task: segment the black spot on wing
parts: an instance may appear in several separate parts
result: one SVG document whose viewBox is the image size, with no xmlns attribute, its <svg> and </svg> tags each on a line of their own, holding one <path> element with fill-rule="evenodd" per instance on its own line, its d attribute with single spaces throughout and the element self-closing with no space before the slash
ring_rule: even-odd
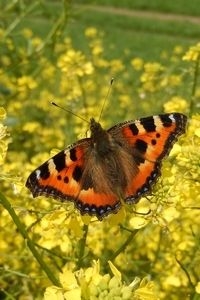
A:
<svg viewBox="0 0 200 300">
<path fill-rule="evenodd" d="M 70 151 L 70 159 L 75 162 L 77 159 L 76 153 L 76 149 L 74 148 L 73 147 Z"/>
<path fill-rule="evenodd" d="M 44 180 L 49 178 L 50 174 L 49 168 L 48 166 L 48 162 L 46 162 L 38 169 L 40 172 L 40 177 Z M 33 173 L 30 175 L 30 180 L 31 178 L 31 176 Z"/>
<path fill-rule="evenodd" d="M 135 148 L 140 152 L 144 154 L 146 151 L 148 146 L 146 142 L 140 139 L 137 139 L 135 143 Z"/>
<path fill-rule="evenodd" d="M 152 138 L 151 143 L 153 146 L 157 144 L 157 142 L 154 138 L 153 140 Z"/>
<path fill-rule="evenodd" d="M 74 180 L 78 182 L 78 180 L 79 182 L 82 176 L 82 170 L 80 166 L 76 166 L 73 171 L 72 176 Z"/>
<path fill-rule="evenodd" d="M 133 123 L 129 125 L 129 129 L 130 129 L 133 135 L 138 135 L 139 131 L 138 128 L 135 123 Z"/>
<path fill-rule="evenodd" d="M 57 171 L 59 172 L 61 171 L 66 167 L 65 156 L 64 150 L 62 151 L 53 157 L 53 161 L 55 165 Z"/>
<path fill-rule="evenodd" d="M 160 138 L 160 133 L 156 133 L 156 138 Z"/>
<path fill-rule="evenodd" d="M 141 118 L 140 121 L 141 125 L 143 126 L 147 133 L 148 132 L 155 132 L 156 130 L 156 126 L 154 122 L 154 118 L 152 117 L 148 117 L 146 118 Z"/>
<path fill-rule="evenodd" d="M 63 183 L 68 183 L 69 181 L 69 180 L 68 176 L 65 176 L 63 180 L 65 182 Z"/>
<path fill-rule="evenodd" d="M 170 127 L 171 126 L 173 121 L 172 120 L 169 116 L 171 115 L 164 114 L 163 115 L 159 115 L 161 121 L 164 127 Z"/>
</svg>

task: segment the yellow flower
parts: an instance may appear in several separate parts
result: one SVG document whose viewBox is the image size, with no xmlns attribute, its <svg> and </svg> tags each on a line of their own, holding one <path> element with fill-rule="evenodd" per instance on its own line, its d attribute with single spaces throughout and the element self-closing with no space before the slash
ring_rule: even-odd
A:
<svg viewBox="0 0 200 300">
<path fill-rule="evenodd" d="M 154 81 L 147 81 L 143 83 L 143 89 L 146 91 L 151 92 L 155 92 L 157 88 L 156 89 L 156 85 L 152 82 Z M 144 75 L 142 79 L 143 80 L 144 79 Z"/>
<path fill-rule="evenodd" d="M 80 51 L 76 51 L 71 49 L 72 50 L 68 50 L 65 54 L 61 55 L 58 61 L 58 66 L 61 70 L 62 72 L 67 73 L 67 75 L 71 77 L 73 75 L 81 77 L 85 75 L 89 75 L 92 74 L 94 69 L 92 64 L 91 62 L 86 60 L 86 58 Z"/>
<path fill-rule="evenodd" d="M 179 55 L 183 53 L 183 47 L 179 45 L 178 45 L 174 47 L 173 52 L 175 55 Z"/>
<path fill-rule="evenodd" d="M 27 124 L 26 122 L 22 128 L 23 130 L 28 132 L 31 133 L 36 132 L 36 130 L 40 129 L 41 125 L 37 122 L 27 122 Z"/>
<path fill-rule="evenodd" d="M 113 274 L 117 279 L 121 281 L 122 276 L 121 275 L 121 274 L 117 268 L 115 267 L 111 261 L 108 261 L 109 266 Z"/>
<path fill-rule="evenodd" d="M 0 107 L 0 120 L 4 120 L 6 117 L 6 112 L 4 108 L 2 107 Z"/>
<path fill-rule="evenodd" d="M 73 239 L 69 238 L 72 237 L 76 238 L 76 234 L 78 232 L 79 236 L 80 238 L 80 231 L 79 229 L 79 233 L 77 228 L 75 232 L 73 232 L 73 224 L 69 223 L 71 222 L 73 206 L 69 204 L 67 207 L 69 210 L 68 212 L 63 208 L 58 209 L 49 214 L 45 215 L 42 219 L 40 223 L 35 226 L 34 229 L 36 233 L 40 234 L 40 239 L 39 241 L 42 246 L 48 248 L 46 249 L 51 249 L 57 246 L 60 247 L 61 251 L 66 254 L 70 254 L 73 248 Z M 69 237 L 69 235 L 69 231 L 71 231 L 71 233 Z M 77 226 L 78 226 L 78 222 L 77 221 Z M 81 226 L 80 223 L 79 226 Z"/>
<path fill-rule="evenodd" d="M 50 286 L 49 288 L 48 286 L 44 294 L 44 300 L 62 300 L 66 299 L 64 297 L 62 288 L 61 288 L 54 286 Z"/>
<path fill-rule="evenodd" d="M 79 286 L 76 278 L 72 271 L 68 270 L 67 267 L 64 267 L 62 273 L 60 273 L 59 278 L 63 288 L 64 292 L 65 299 L 74 300 L 81 300 L 81 290 Z"/>
<path fill-rule="evenodd" d="M 27 89 L 33 90 L 34 89 L 37 87 L 37 83 L 32 77 L 28 76 L 22 76 L 17 79 L 17 85 L 18 89 L 20 92 L 24 92 L 28 90 Z"/>
<path fill-rule="evenodd" d="M 141 58 L 135 58 L 131 60 L 131 64 L 136 71 L 139 71 L 143 68 L 144 62 Z"/>
<path fill-rule="evenodd" d="M 119 72 L 123 71 L 125 67 L 124 66 L 121 60 L 117 59 L 114 59 L 110 61 L 111 73 L 113 74 L 117 74 L 115 73 Z"/>
<path fill-rule="evenodd" d="M 200 56 L 200 43 L 198 43 L 195 45 L 190 47 L 188 51 L 185 54 L 182 59 L 186 61 L 195 61 L 199 60 Z"/>
<path fill-rule="evenodd" d="M 176 287 L 180 287 L 181 285 L 181 281 L 179 276 L 177 275 L 169 275 L 166 279 L 166 280 L 165 284 L 168 285 L 174 286 Z"/>
<path fill-rule="evenodd" d="M 164 218 L 168 223 L 177 218 L 180 216 L 180 212 L 177 211 L 175 207 L 169 207 L 165 209 L 162 213 L 163 218 Z"/>
<path fill-rule="evenodd" d="M 33 39 L 32 37 L 32 43 L 33 45 L 36 49 L 37 50 L 38 48 L 39 50 L 42 44 L 42 39 L 38 37 L 34 37 Z"/>
<path fill-rule="evenodd" d="M 179 96 L 175 96 L 173 97 L 164 104 L 164 111 L 167 113 L 173 112 L 174 111 L 179 112 L 183 112 L 187 113 L 189 108 L 189 104 L 186 99 L 183 98 Z"/>
<path fill-rule="evenodd" d="M 153 282 L 148 280 L 146 276 L 140 283 L 140 285 L 136 290 L 134 294 L 136 298 L 136 299 L 149 300 L 159 300 L 159 298 L 156 294 L 155 292 L 155 288 Z"/>
<path fill-rule="evenodd" d="M 95 43 L 95 45 L 93 45 L 92 50 L 92 55 L 95 56 L 99 56 L 102 52 L 103 54 L 103 48 L 101 44 L 99 43 Z"/>
<path fill-rule="evenodd" d="M 196 286 L 195 289 L 196 293 L 199 294 L 200 294 L 200 281 L 199 281 Z"/>
<path fill-rule="evenodd" d="M 159 63 L 155 62 L 153 63 L 147 63 L 144 65 L 144 69 L 147 74 L 152 75 L 157 74 L 163 71 L 164 69 L 164 67 Z"/>
<path fill-rule="evenodd" d="M 31 38 L 33 35 L 33 31 L 29 28 L 25 28 L 21 31 L 22 33 L 22 35 L 26 38 Z"/>
<path fill-rule="evenodd" d="M 62 288 L 60 288 L 53 286 L 47 288 L 45 292 L 45 300 L 58 299 L 68 300 L 91 299 L 112 299 L 124 299 L 122 300 L 137 299 L 154 300 L 158 299 L 154 291 L 154 287 L 153 283 L 146 278 L 140 281 L 140 279 L 136 278 L 129 284 L 126 284 L 122 279 L 121 274 L 117 268 L 110 261 L 108 262 L 111 270 L 114 276 L 112 277 L 108 274 L 100 275 L 100 266 L 99 261 L 94 261 L 93 266 L 85 270 L 81 269 L 75 272 L 70 271 L 67 266 L 65 266 L 59 276 Z"/>
<path fill-rule="evenodd" d="M 123 94 L 119 95 L 119 97 L 120 105 L 121 109 L 127 108 L 130 104 L 132 100 L 133 99 L 129 96 L 131 95 L 126 94 Z"/>
<path fill-rule="evenodd" d="M 174 87 L 175 85 L 175 87 L 180 85 L 182 83 L 182 79 L 180 75 L 171 75 L 169 76 L 165 76 L 162 80 L 160 84 L 161 86 L 166 87 L 170 87 L 168 86 Z"/>
<path fill-rule="evenodd" d="M 85 31 L 85 36 L 90 38 L 94 38 L 97 36 L 97 32 L 98 33 L 96 28 L 94 27 L 88 27 Z"/>
<path fill-rule="evenodd" d="M 156 62 L 154 63 L 146 63 L 144 66 L 144 71 L 142 75 L 140 76 L 140 80 L 143 86 L 143 89 L 150 92 L 153 92 L 161 88 L 160 87 L 159 81 L 161 80 L 161 76 L 165 68 L 160 64 Z"/>
<path fill-rule="evenodd" d="M 55 72 L 55 67 L 53 65 L 47 64 L 49 65 L 45 65 L 45 67 L 42 72 L 42 75 L 44 79 L 50 79 L 54 78 Z"/>
</svg>

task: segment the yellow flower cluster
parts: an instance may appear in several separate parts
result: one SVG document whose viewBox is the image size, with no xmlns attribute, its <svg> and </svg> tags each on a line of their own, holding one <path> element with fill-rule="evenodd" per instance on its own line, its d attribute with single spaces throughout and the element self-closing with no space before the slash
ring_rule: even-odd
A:
<svg viewBox="0 0 200 300">
<path fill-rule="evenodd" d="M 160 88 L 159 82 L 161 79 L 165 68 L 159 63 L 156 62 L 152 63 L 148 63 L 144 64 L 144 71 L 140 78 L 144 91 L 153 92 Z"/>
<path fill-rule="evenodd" d="M 200 43 L 198 43 L 195 45 L 190 47 L 188 51 L 184 54 L 183 59 L 183 60 L 188 61 L 198 61 L 200 58 Z"/>
<path fill-rule="evenodd" d="M 173 97 L 164 103 L 164 110 L 166 113 L 175 112 L 173 111 L 177 112 L 188 113 L 189 109 L 189 104 L 187 100 L 179 96 L 173 96 Z"/>
<path fill-rule="evenodd" d="M 60 247 L 61 251 L 66 255 L 72 255 L 73 248 L 77 242 L 78 239 L 82 237 L 83 232 L 82 231 L 82 226 L 83 224 L 79 217 L 73 215 L 73 209 L 74 211 L 73 205 L 68 205 L 67 209 L 61 208 L 56 209 L 52 212 L 44 216 L 41 221 L 40 224 L 34 227 L 34 232 L 40 235 L 39 244 L 47 249 L 51 249 L 55 247 Z"/>
<path fill-rule="evenodd" d="M 178 159 L 178 164 L 183 167 L 187 170 L 187 172 L 185 176 L 189 176 L 190 180 L 192 180 L 197 183 L 196 189 L 198 199 L 200 195 L 198 195 L 198 190 L 200 187 L 200 157 L 198 149 L 199 149 L 200 141 L 200 115 L 193 115 L 190 121 L 190 125 L 188 128 L 188 138 L 190 142 L 187 143 L 186 142 L 182 152 L 179 154 Z"/>
<path fill-rule="evenodd" d="M 100 275 L 100 265 L 99 261 L 93 261 L 93 267 L 90 267 L 85 270 L 81 269 L 75 272 L 74 273 L 67 268 L 67 266 L 63 268 L 62 272 L 59 277 L 63 288 L 61 288 L 54 286 L 48 287 L 45 292 L 44 296 L 44 300 L 61 299 L 66 300 L 70 299 L 71 300 L 98 300 L 112 300 L 116 299 L 123 300 L 137 299 L 154 300 L 158 300 L 153 283 L 146 278 L 142 280 L 135 278 L 131 283 L 127 285 L 122 281 L 121 274 L 113 264 L 109 260 L 108 263 L 112 272 L 112 276 L 108 273 L 104 275 Z"/>
<path fill-rule="evenodd" d="M 75 75 L 79 77 L 82 77 L 86 75 L 90 75 L 92 74 L 94 70 L 91 62 L 89 61 L 87 61 L 86 57 L 80 51 L 76 51 L 72 49 L 70 49 L 65 53 L 61 55 L 58 61 L 58 66 L 61 70 L 62 72 L 66 74 L 66 78 L 71 77 Z"/>
<path fill-rule="evenodd" d="M 131 64 L 136 71 L 138 71 L 142 70 L 144 63 L 142 59 L 140 58 L 135 58 L 131 60 Z"/>
</svg>

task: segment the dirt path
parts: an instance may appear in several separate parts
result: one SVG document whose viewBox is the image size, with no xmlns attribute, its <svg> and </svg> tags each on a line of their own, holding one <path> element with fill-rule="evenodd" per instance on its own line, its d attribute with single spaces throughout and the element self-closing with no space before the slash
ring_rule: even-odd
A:
<svg viewBox="0 0 200 300">
<path fill-rule="evenodd" d="M 164 13 L 149 11 L 145 11 L 137 10 L 112 7 L 107 6 L 89 5 L 80 5 L 78 6 L 86 10 L 101 12 L 124 16 L 135 17 L 140 17 L 152 19 L 156 20 L 177 21 L 183 22 L 185 21 L 196 24 L 200 24 L 200 17 L 173 14 L 169 13 Z"/>
</svg>

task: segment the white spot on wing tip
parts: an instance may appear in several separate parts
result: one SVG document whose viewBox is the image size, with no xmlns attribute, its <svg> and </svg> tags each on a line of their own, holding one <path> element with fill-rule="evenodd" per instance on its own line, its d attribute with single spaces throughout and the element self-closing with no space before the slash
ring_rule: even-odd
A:
<svg viewBox="0 0 200 300">
<path fill-rule="evenodd" d="M 40 170 L 36 170 L 36 177 L 39 181 L 41 172 Z"/>
<path fill-rule="evenodd" d="M 56 169 L 56 166 L 53 159 L 51 159 L 53 158 L 49 159 L 48 164 L 49 170 L 52 171 Z"/>
<path fill-rule="evenodd" d="M 173 114 L 170 114 L 169 117 L 174 123 L 176 121 Z"/>
</svg>

